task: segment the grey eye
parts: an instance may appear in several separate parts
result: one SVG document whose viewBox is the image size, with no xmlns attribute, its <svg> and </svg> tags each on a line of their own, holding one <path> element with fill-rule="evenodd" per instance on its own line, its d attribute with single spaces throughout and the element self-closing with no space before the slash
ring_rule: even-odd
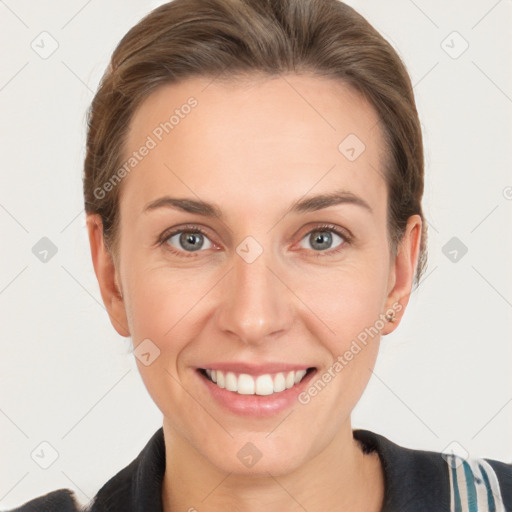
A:
<svg viewBox="0 0 512 512">
<path fill-rule="evenodd" d="M 168 243 L 178 250 L 184 250 L 187 252 L 194 252 L 199 250 L 203 248 L 207 249 L 211 247 L 211 243 L 207 237 L 201 233 L 197 232 L 189 231 L 181 231 L 168 238 Z M 178 237 L 178 246 L 174 245 L 170 242 L 175 238 Z M 205 241 L 210 246 L 204 247 Z"/>
<path fill-rule="evenodd" d="M 335 233 L 331 230 L 323 229 L 317 229 L 307 234 L 303 239 L 310 243 L 312 248 L 315 250 L 325 250 L 332 249 L 333 237 L 337 237 L 342 243 L 344 240 L 342 237 Z M 303 245 L 300 247 L 309 248 Z"/>
</svg>

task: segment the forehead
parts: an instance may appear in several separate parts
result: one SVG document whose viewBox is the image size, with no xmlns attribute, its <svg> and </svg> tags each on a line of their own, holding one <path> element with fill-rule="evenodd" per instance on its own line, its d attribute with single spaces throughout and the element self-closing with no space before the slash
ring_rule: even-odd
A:
<svg viewBox="0 0 512 512">
<path fill-rule="evenodd" d="M 283 199 L 283 195 L 298 199 L 310 191 L 318 193 L 341 188 L 366 197 L 368 202 L 378 202 L 382 197 L 385 186 L 382 176 L 386 150 L 377 113 L 361 95 L 343 83 L 332 79 L 293 74 L 270 78 L 256 77 L 243 80 L 218 80 L 200 77 L 162 86 L 150 95 L 139 107 L 132 118 L 125 144 L 125 160 L 137 152 L 137 160 L 123 183 L 123 194 L 129 197 L 130 206 L 140 209 L 149 201 L 166 193 L 190 197 L 195 195 L 240 208 L 257 210 Z"/>
</svg>

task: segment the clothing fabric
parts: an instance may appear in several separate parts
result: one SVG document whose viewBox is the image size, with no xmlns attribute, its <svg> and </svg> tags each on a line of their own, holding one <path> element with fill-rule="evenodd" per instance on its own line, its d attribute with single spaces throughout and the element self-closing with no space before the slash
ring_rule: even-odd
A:
<svg viewBox="0 0 512 512">
<path fill-rule="evenodd" d="M 465 459 L 456 455 L 408 448 L 398 445 L 382 435 L 363 429 L 355 429 L 352 436 L 361 443 L 364 453 L 378 452 L 383 468 L 385 480 L 385 494 L 382 512 L 512 512 L 512 464 L 490 459 Z M 163 427 L 159 428 L 133 461 L 104 484 L 86 507 L 80 507 L 69 489 L 60 489 L 34 499 L 10 512 L 162 512 L 161 490 L 165 468 L 165 449 Z"/>
</svg>

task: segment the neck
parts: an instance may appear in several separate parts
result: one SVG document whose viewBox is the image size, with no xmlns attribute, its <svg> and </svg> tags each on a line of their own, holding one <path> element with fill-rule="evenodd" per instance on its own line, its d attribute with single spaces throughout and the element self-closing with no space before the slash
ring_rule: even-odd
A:
<svg viewBox="0 0 512 512">
<path fill-rule="evenodd" d="M 328 510 L 377 512 L 381 512 L 384 496 L 384 476 L 378 453 L 364 454 L 359 443 L 353 437 L 349 419 L 335 438 L 315 456 L 291 472 L 275 477 L 268 472 L 264 475 L 246 475 L 234 473 L 226 473 L 212 464 L 164 421 L 164 432 L 166 455 L 166 467 L 162 488 L 163 512 L 202 510 L 206 508 L 211 512 L 233 510 L 278 512 L 285 510 L 292 512 L 318 512 Z"/>
</svg>

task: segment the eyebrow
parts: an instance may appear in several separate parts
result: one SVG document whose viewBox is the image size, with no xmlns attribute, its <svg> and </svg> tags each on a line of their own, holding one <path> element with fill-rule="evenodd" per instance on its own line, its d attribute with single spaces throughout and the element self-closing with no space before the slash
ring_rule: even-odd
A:
<svg viewBox="0 0 512 512">
<path fill-rule="evenodd" d="M 302 199 L 291 205 L 285 213 L 307 213 L 342 204 L 350 204 L 362 207 L 369 212 L 374 213 L 369 204 L 361 198 L 351 192 L 343 190 L 340 190 L 330 193 L 321 194 Z M 171 208 L 180 210 L 188 213 L 197 214 L 218 219 L 223 221 L 223 215 L 220 209 L 217 205 L 205 201 L 186 198 L 175 198 L 168 196 L 164 196 L 148 203 L 143 210 L 143 214 L 161 208 Z"/>
</svg>

